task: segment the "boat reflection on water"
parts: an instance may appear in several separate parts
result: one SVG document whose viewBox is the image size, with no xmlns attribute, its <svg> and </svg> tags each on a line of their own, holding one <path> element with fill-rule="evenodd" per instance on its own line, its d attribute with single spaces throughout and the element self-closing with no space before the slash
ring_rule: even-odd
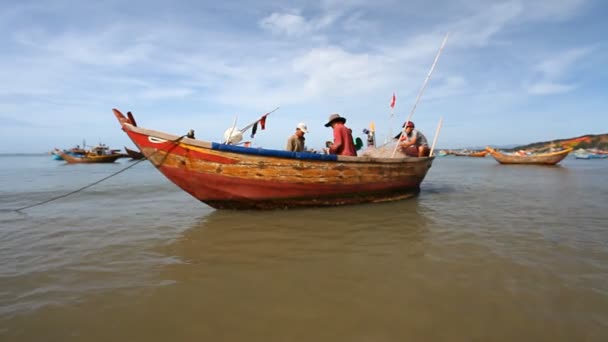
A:
<svg viewBox="0 0 608 342">
<path fill-rule="evenodd" d="M 360 319 L 363 312 L 372 315 L 373 307 L 382 306 L 380 321 L 385 321 L 387 316 L 395 317 L 397 307 L 388 307 L 402 296 L 397 289 L 419 276 L 427 260 L 429 225 L 428 210 L 414 200 L 391 203 L 282 211 L 212 211 L 170 245 L 164 246 L 161 253 L 178 262 L 162 266 L 159 277 L 170 286 L 158 287 L 155 294 L 145 306 L 155 310 L 179 310 L 179 316 L 187 322 L 189 334 L 203 340 L 213 340 L 220 336 L 228 340 L 251 340 L 248 336 L 274 336 L 273 340 L 291 340 L 297 335 L 302 340 L 334 340 L 319 338 L 319 329 L 309 329 L 331 320 L 330 334 L 351 336 L 363 333 L 352 321 Z"/>
<path fill-rule="evenodd" d="M 230 263 L 235 268 L 277 263 L 288 264 L 295 260 L 318 260 L 349 257 L 381 256 L 396 253 L 412 255 L 424 252 L 424 242 L 430 211 L 421 206 L 416 199 L 391 203 L 284 211 L 214 211 L 203 217 L 195 226 L 183 233 L 182 237 L 166 247 L 165 252 L 175 258 L 183 260 L 187 263 L 207 264 L 214 269 Z M 178 268 L 184 268 L 184 276 L 192 271 L 190 265 L 178 265 Z M 174 274 L 178 279 L 183 275 Z"/>
</svg>

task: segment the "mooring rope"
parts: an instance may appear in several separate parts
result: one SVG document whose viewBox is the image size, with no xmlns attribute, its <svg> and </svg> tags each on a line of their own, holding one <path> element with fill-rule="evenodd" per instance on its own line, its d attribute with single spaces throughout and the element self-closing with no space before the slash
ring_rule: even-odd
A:
<svg viewBox="0 0 608 342">
<path fill-rule="evenodd" d="M 145 156 L 144 159 L 139 160 L 128 166 L 112 174 L 94 182 L 77 189 L 68 193 L 64 194 L 45 200 L 41 202 L 19 208 L 15 209 L 0 209 L 0 211 L 14 211 L 18 213 L 23 214 L 21 211 L 45 204 L 59 199 L 64 198 L 84 190 L 98 184 L 123 172 L 143 161 L 150 158 Z M 170 141 L 175 144 L 175 145 L 168 150 L 166 155 L 161 161 L 158 166 L 162 165 L 166 159 L 169 153 L 177 146 L 179 141 L 191 133 L 183 135 L 176 139 Z M 161 150 L 157 150 L 150 155 L 151 158 L 153 156 Z"/>
<path fill-rule="evenodd" d="M 102 182 L 121 173 L 134 166 L 146 159 L 141 159 L 130 165 L 112 174 L 92 183 L 70 192 L 65 194 L 60 195 L 38 203 L 31 205 L 15 209 L 13 210 L 19 212 L 23 210 L 42 205 L 62 198 L 67 197 L 71 195 L 86 189 Z"/>
</svg>

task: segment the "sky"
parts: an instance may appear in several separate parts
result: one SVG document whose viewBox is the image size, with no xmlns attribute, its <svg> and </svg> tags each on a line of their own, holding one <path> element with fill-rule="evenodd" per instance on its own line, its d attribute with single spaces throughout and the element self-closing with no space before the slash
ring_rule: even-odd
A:
<svg viewBox="0 0 608 342">
<path fill-rule="evenodd" d="M 182 136 L 192 128 L 200 140 L 221 141 L 224 131 L 234 125 L 240 129 L 276 107 L 280 109 L 268 116 L 265 130 L 258 130 L 252 145 L 282 149 L 300 121 L 308 125 L 307 147 L 320 148 L 333 136 L 330 128 L 323 127 L 329 115 L 336 112 L 345 117 L 354 134 L 365 141 L 362 130 L 374 122 L 378 142 L 396 133 L 410 114 L 418 129 L 441 148 L 520 144 L 608 132 L 608 20 L 608 3 L 600 0 L 479 0 L 273 1 L 180 1 L 132 0 L 128 1 L 6 0 L 0 4 L 0 153 L 36 153 L 83 144 L 105 143 L 113 148 L 134 147 L 112 114 L 112 108 L 132 112 L 139 126 Z M 420 92 L 446 34 L 450 35 L 424 91 Z M 397 96 L 394 110 L 389 106 L 393 92 Z M 444 123 L 436 135 L 440 117 Z"/>
</svg>

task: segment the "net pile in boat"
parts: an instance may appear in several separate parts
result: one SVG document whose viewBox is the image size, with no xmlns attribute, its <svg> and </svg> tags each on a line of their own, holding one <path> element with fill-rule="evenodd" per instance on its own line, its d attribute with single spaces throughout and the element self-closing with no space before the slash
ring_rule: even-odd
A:
<svg viewBox="0 0 608 342">
<path fill-rule="evenodd" d="M 374 158 L 399 158 L 408 157 L 403 153 L 401 148 L 397 148 L 395 152 L 395 144 L 398 142 L 390 142 L 381 146 L 375 147 L 370 147 L 362 151 L 360 154 L 362 156 Z M 394 157 L 393 155 L 394 152 Z"/>
</svg>

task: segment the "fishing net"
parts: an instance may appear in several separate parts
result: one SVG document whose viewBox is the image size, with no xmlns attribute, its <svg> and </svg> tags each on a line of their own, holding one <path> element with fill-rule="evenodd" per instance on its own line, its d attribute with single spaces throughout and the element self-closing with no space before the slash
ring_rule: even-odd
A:
<svg viewBox="0 0 608 342">
<path fill-rule="evenodd" d="M 401 158 L 408 156 L 403 152 L 401 148 L 397 148 L 395 152 L 395 146 L 397 143 L 397 141 L 393 141 L 377 147 L 369 147 L 362 151 L 360 155 L 373 158 Z"/>
</svg>

